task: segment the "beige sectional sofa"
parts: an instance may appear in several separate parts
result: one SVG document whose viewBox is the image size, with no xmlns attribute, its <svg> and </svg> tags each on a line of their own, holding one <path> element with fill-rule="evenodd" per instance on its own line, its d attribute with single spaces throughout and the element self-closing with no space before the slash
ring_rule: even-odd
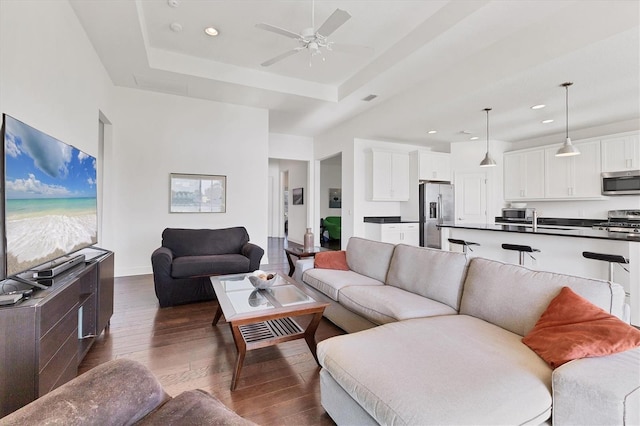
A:
<svg viewBox="0 0 640 426">
<path fill-rule="evenodd" d="M 350 333 L 319 342 L 317 352 L 321 367 L 321 397 L 323 407 L 337 424 L 386 424 L 390 425 L 469 424 L 640 424 L 640 348 L 602 357 L 578 359 L 562 365 L 554 370 L 522 341 L 560 289 L 565 286 L 597 306 L 620 318 L 625 311 L 624 292 L 621 286 L 608 282 L 533 270 L 480 258 L 467 259 L 463 254 L 403 245 L 393 245 L 352 237 L 345 252 L 349 271 L 310 268 L 309 262 L 299 265 L 299 278 L 322 299 L 331 302 L 325 316 Z"/>
</svg>

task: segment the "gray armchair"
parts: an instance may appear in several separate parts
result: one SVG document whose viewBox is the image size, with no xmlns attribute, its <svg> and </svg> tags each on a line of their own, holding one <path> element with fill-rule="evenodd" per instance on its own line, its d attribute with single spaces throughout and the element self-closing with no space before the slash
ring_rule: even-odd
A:
<svg viewBox="0 0 640 426">
<path fill-rule="evenodd" d="M 215 275 L 251 272 L 259 268 L 264 250 L 258 246 L 249 242 L 249 236 L 244 226 L 224 229 L 186 229 L 166 228 L 162 234 L 162 246 L 154 251 L 151 257 L 156 295 L 161 307 L 215 299 L 215 294 L 208 277 Z"/>
</svg>

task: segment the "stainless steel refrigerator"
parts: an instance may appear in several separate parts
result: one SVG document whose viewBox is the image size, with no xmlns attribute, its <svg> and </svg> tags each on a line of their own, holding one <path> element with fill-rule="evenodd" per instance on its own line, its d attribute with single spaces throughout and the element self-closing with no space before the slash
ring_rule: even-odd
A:
<svg viewBox="0 0 640 426">
<path fill-rule="evenodd" d="M 419 202 L 420 210 L 419 214 L 420 226 L 420 246 L 434 248 L 441 248 L 441 232 L 436 225 L 445 222 L 454 222 L 454 190 L 452 184 L 439 182 L 421 182 L 419 188 Z"/>
</svg>

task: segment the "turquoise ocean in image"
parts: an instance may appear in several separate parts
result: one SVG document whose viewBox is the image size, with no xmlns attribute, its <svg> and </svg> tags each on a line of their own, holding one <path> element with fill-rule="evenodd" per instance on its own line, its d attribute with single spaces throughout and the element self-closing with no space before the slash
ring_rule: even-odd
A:
<svg viewBox="0 0 640 426">
<path fill-rule="evenodd" d="M 97 213 L 96 198 L 85 198 L 50 198 L 28 199 L 10 199 L 6 200 L 6 211 L 7 219 L 14 219 L 41 216 L 61 214 L 68 216 L 83 214 Z"/>
</svg>

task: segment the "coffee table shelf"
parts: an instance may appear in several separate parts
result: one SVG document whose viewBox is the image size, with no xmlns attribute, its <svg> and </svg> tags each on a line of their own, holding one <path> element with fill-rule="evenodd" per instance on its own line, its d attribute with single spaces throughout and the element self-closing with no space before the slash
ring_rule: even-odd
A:
<svg viewBox="0 0 640 426">
<path fill-rule="evenodd" d="M 296 321 L 289 317 L 288 317 L 265 321 L 259 323 L 246 325 L 238 327 L 246 343 L 257 343 L 263 341 L 284 337 L 283 338 L 291 337 L 295 338 L 304 333 L 304 330 L 298 325 Z"/>
</svg>

